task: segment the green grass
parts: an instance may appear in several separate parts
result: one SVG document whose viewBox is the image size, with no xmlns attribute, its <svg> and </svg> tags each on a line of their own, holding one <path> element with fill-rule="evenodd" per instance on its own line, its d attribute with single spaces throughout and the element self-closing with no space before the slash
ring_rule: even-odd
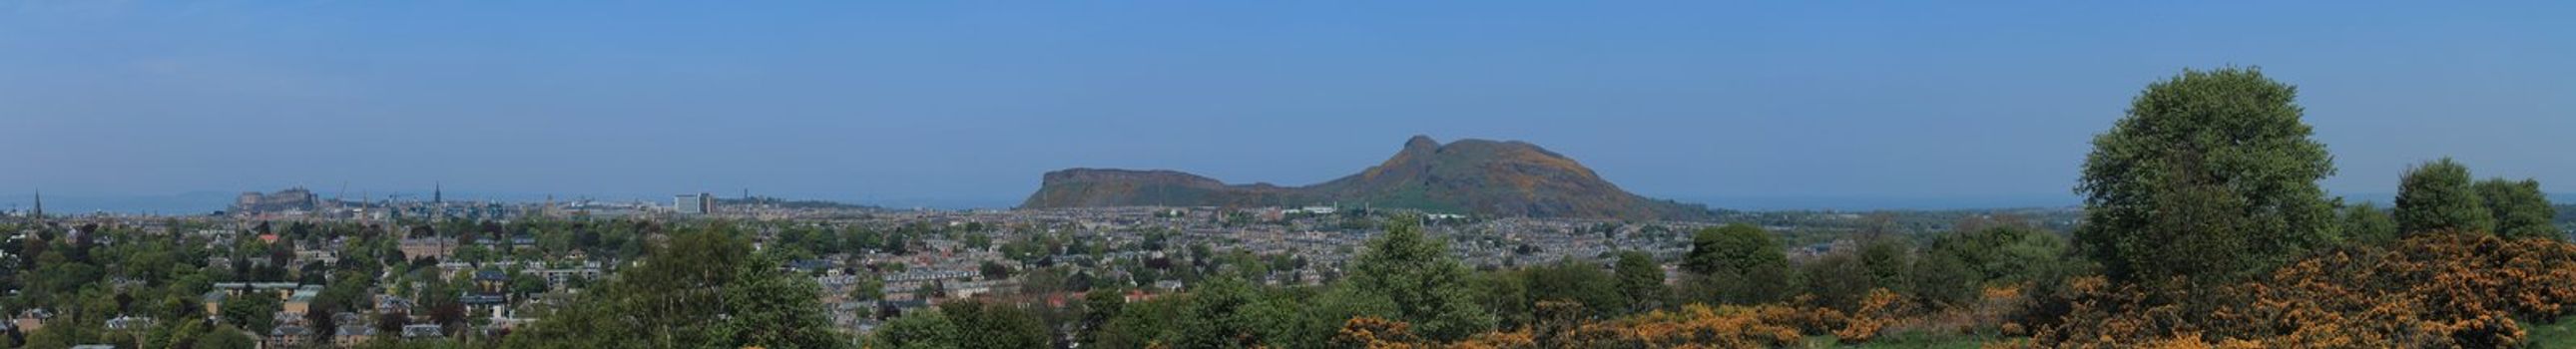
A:
<svg viewBox="0 0 2576 349">
<path fill-rule="evenodd" d="M 2559 318 L 2554 324 L 2525 323 L 2526 336 L 2526 342 L 2530 348 L 2576 348 L 2576 316 Z"/>
</svg>

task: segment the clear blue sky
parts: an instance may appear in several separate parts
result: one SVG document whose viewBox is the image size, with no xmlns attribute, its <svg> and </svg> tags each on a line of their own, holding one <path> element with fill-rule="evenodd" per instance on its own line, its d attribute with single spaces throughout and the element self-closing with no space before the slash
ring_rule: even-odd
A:
<svg viewBox="0 0 2576 349">
<path fill-rule="evenodd" d="M 2069 190 L 2090 137 L 2106 129 L 2143 85 L 2190 67 L 2252 65 L 2300 87 L 2310 122 L 2336 155 L 2343 174 L 2324 183 L 2338 193 L 2387 193 L 2407 163 L 2455 155 L 2483 176 L 2537 177 L 2554 192 L 2576 183 L 2576 7 L 2566 2 L 1888 2 L 1861 7 L 1839 2 L 842 1 L 783 4 L 615 2 L 0 1 L 0 187 L 0 191 L 102 196 L 311 187 L 321 190 L 424 191 L 433 183 L 485 193 L 654 196 L 699 190 L 858 201 L 914 199 L 1015 203 L 1050 169 L 1077 167 L 1178 168 L 1234 182 L 1315 183 L 1357 171 L 1394 153 L 1408 135 L 1527 140 L 1576 158 L 1633 192 L 1671 198 L 2025 197 L 2074 199 Z"/>
</svg>

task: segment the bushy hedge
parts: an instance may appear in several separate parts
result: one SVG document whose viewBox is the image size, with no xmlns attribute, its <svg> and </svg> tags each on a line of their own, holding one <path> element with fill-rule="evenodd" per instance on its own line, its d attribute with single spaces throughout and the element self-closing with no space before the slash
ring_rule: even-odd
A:
<svg viewBox="0 0 2576 349">
<path fill-rule="evenodd" d="M 2091 348 L 2158 346 L 2187 342 L 2215 346 L 2330 348 L 2447 347 L 2510 347 L 2519 345 L 2525 336 L 2520 324 L 2527 321 L 2549 321 L 2569 313 L 2571 303 L 2576 303 L 2576 245 L 2542 238 L 2510 239 L 2479 233 L 2441 233 L 2418 236 L 2393 245 L 2355 247 L 2321 252 L 2284 266 L 2257 280 L 2207 287 L 2181 282 L 2152 286 L 2145 284 L 2114 285 L 2099 277 L 2071 280 L 2072 291 L 2054 301 L 2071 307 L 2059 323 L 2036 333 L 2037 344 L 2056 347 Z"/>
</svg>

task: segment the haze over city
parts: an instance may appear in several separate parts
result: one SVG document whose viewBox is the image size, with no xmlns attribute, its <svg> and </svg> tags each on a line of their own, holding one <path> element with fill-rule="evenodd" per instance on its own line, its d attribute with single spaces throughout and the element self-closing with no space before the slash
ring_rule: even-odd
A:
<svg viewBox="0 0 2576 349">
<path fill-rule="evenodd" d="M 235 192 L 305 186 L 329 195 L 425 193 L 438 184 L 473 197 L 518 200 L 564 197 L 656 198 L 703 191 L 914 206 L 1009 208 L 1036 186 L 1042 171 L 1082 166 L 1186 170 L 1234 183 L 1314 184 L 1375 164 L 1409 135 L 1529 141 L 1571 156 L 1632 192 L 1728 209 L 2073 206 L 2073 175 L 2087 145 L 2145 83 L 2188 67 L 2252 66 L 2299 87 L 2299 102 L 2340 169 L 2323 187 L 2383 202 L 2406 165 L 2447 155 L 2480 165 L 2481 174 L 2576 183 L 2576 162 L 2565 161 L 2576 118 L 2576 25 L 2576 9 L 2564 3 L 2176 3 L 1896 4 L 1858 9 L 1811 3 L 1674 3 L 1615 5 L 1526 2 L 1459 4 L 1319 3 L 804 3 L 762 7 L 680 3 L 21 2 L 0 3 L 0 95 L 1 194 L 15 204 L 41 189 L 67 210 L 181 209 L 133 202 L 189 193 L 222 201 Z"/>
</svg>

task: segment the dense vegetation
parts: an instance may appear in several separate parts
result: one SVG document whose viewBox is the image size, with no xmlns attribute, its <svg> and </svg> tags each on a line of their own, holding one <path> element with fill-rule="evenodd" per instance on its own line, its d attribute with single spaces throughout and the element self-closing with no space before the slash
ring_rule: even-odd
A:
<svg viewBox="0 0 2576 349">
<path fill-rule="evenodd" d="M 735 235 L 708 228 L 674 234 L 667 243 L 650 245 L 638 266 L 629 267 L 596 293 L 549 315 L 524 331 L 508 336 L 507 347 L 671 347 L 690 346 L 818 348 L 844 344 L 825 320 L 817 286 L 810 279 L 784 272 L 774 253 L 752 253 L 749 244 Z"/>
</svg>

